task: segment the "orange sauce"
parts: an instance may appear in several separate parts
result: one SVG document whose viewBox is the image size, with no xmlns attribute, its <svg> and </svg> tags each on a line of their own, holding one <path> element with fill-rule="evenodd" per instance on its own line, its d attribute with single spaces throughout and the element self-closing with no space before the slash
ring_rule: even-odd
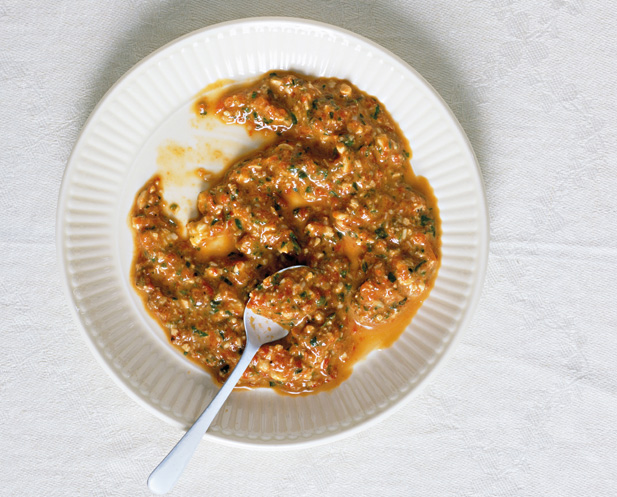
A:
<svg viewBox="0 0 617 497">
<path fill-rule="evenodd" d="M 433 288 L 440 261 L 440 221 L 436 198 L 426 178 L 416 177 L 409 165 L 410 149 L 407 140 L 381 103 L 344 81 L 282 73 L 272 73 L 251 83 L 228 88 L 214 99 L 211 92 L 229 85 L 228 80 L 207 88 L 196 97 L 193 107 L 197 121 L 214 116 L 229 124 L 240 124 L 266 138 L 265 146 L 230 163 L 227 169 L 214 177 L 201 168 L 189 174 L 210 185 L 200 195 L 200 214 L 190 221 L 187 238 L 169 210 L 162 196 L 162 183 L 187 180 L 177 169 L 165 168 L 166 163 L 197 163 L 214 150 L 207 143 L 191 148 L 168 142 L 159 151 L 160 176 L 151 179 L 137 195 L 131 217 L 136 247 L 132 277 L 148 311 L 167 329 L 170 339 L 188 358 L 211 372 L 216 382 L 224 381 L 242 353 L 244 334 L 240 323 L 247 296 L 265 277 L 288 265 L 307 264 L 321 275 L 322 285 L 312 303 L 317 306 L 312 314 L 283 340 L 262 347 L 240 382 L 240 388 L 270 387 L 283 394 L 302 394 L 334 388 L 351 375 L 354 364 L 373 350 L 393 346 Z M 285 298 L 276 303 L 285 308 Z"/>
</svg>

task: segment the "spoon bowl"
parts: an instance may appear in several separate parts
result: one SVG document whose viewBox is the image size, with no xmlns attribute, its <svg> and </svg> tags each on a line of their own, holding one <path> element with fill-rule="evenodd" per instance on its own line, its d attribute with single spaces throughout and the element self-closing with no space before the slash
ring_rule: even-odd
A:
<svg viewBox="0 0 617 497">
<path fill-rule="evenodd" d="M 246 335 L 246 344 L 240 360 L 216 395 L 192 426 L 188 430 L 176 445 L 154 470 L 148 478 L 148 487 L 154 494 L 165 494 L 171 490 L 181 475 L 208 428 L 257 352 L 262 345 L 285 337 L 289 332 L 274 321 L 251 310 L 251 298 L 249 298 L 244 311 L 244 324 Z M 291 266 L 274 274 L 279 274 L 291 269 L 303 267 L 304 266 Z"/>
<path fill-rule="evenodd" d="M 247 306 L 244 311 L 244 315 L 243 319 L 246 332 L 246 339 L 247 347 L 251 344 L 255 346 L 257 351 L 261 345 L 284 338 L 289 332 L 274 321 L 255 312 Z M 246 347 L 243 355 L 246 353 Z"/>
</svg>

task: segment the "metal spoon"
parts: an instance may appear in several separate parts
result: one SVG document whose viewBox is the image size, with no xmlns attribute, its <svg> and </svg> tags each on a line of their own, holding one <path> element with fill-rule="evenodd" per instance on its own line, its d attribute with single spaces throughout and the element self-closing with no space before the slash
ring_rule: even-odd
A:
<svg viewBox="0 0 617 497">
<path fill-rule="evenodd" d="M 148 477 L 148 487 L 154 494 L 165 494 L 171 490 L 179 478 L 211 423 L 257 352 L 261 345 L 283 338 L 289 332 L 273 321 L 255 313 L 250 308 L 250 298 L 244 310 L 244 325 L 246 333 L 246 344 L 242 356 L 230 375 L 217 394 L 195 422 L 175 446 Z M 285 271 L 303 266 L 293 266 L 284 269 L 274 274 L 279 274 Z"/>
</svg>

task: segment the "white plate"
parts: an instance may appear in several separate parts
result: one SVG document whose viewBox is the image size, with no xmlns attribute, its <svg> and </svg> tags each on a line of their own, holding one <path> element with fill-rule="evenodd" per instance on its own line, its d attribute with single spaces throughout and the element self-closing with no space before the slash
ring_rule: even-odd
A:
<svg viewBox="0 0 617 497">
<path fill-rule="evenodd" d="M 127 217 L 136 192 L 156 170 L 157 147 L 168 137 L 187 145 L 194 142 L 197 131 L 188 125 L 191 101 L 202 88 L 224 77 L 240 81 L 274 69 L 290 69 L 317 76 L 345 78 L 383 102 L 410 141 L 413 152 L 412 165 L 416 173 L 426 177 L 434 188 L 442 218 L 442 263 L 434 289 L 410 325 L 393 347 L 372 353 L 357 366 L 350 378 L 334 390 L 304 397 L 280 396 L 266 389 L 234 392 L 210 429 L 209 436 L 225 442 L 265 446 L 291 446 L 317 443 L 349 434 L 384 416 L 415 392 L 451 348 L 456 335 L 467 324 L 479 297 L 487 260 L 488 236 L 487 215 L 482 183 L 477 163 L 466 136 L 450 110 L 424 79 L 402 60 L 368 40 L 339 28 L 315 22 L 288 18 L 255 18 L 220 24 L 189 34 L 160 49 L 134 67 L 110 89 L 89 118 L 72 153 L 64 177 L 58 206 L 57 239 L 59 257 L 73 311 L 94 353 L 111 376 L 136 400 L 164 419 L 182 428 L 191 424 L 216 391 L 210 377 L 174 350 L 158 325 L 148 316 L 128 280 L 133 247 Z M 203 132 L 232 155 L 247 145 L 246 134 L 216 129 Z"/>
</svg>

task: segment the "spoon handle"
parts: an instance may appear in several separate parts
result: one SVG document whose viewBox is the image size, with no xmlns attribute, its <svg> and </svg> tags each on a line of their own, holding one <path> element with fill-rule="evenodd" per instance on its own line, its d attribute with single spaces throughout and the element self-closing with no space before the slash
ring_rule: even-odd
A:
<svg viewBox="0 0 617 497">
<path fill-rule="evenodd" d="M 165 494 L 171 490 L 179 478 L 214 418 L 248 366 L 259 348 L 247 342 L 246 347 L 239 361 L 226 381 L 219 390 L 217 394 L 195 422 L 174 447 L 148 477 L 148 487 L 154 494 Z"/>
</svg>

